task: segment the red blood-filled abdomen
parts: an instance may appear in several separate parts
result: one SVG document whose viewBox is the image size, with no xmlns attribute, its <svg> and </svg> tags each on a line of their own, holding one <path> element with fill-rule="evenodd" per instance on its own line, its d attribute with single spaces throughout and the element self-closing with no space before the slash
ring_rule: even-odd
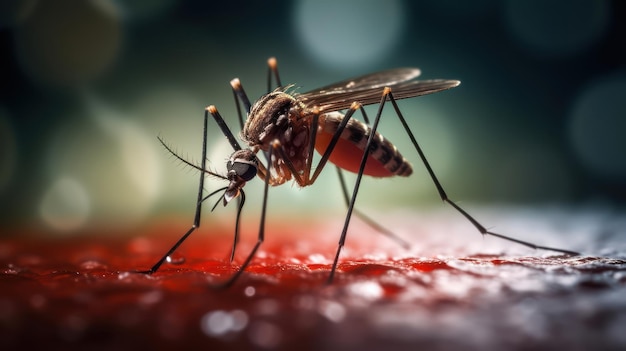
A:
<svg viewBox="0 0 626 351">
<path fill-rule="evenodd" d="M 329 161 L 343 169 L 357 174 L 365 150 L 359 148 L 356 144 L 343 138 L 340 138 L 329 158 Z M 377 177 L 387 177 L 394 175 L 388 170 L 376 159 L 370 155 L 368 158 L 364 172 L 365 175 Z M 315 147 L 318 152 L 323 155 L 327 148 L 334 134 L 329 133 L 322 129 L 318 129 Z"/>
</svg>

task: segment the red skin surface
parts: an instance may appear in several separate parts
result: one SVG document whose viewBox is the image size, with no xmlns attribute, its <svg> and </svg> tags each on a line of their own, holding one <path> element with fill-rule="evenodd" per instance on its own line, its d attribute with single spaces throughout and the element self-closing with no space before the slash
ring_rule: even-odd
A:
<svg viewBox="0 0 626 351">
<path fill-rule="evenodd" d="M 255 345 L 254 338 L 243 332 L 215 336 L 207 335 L 201 328 L 202 316 L 212 311 L 244 310 L 248 315 L 248 330 L 252 330 L 256 319 L 269 319 L 280 328 L 280 347 L 296 346 L 318 335 L 321 326 L 328 324 L 319 314 L 294 305 L 294 300 L 300 296 L 322 296 L 350 281 L 374 278 L 397 268 L 364 260 L 341 259 L 340 272 L 332 288 L 325 285 L 336 243 L 333 237 L 319 241 L 311 234 L 299 232 L 298 241 L 290 240 L 286 229 L 275 228 L 258 255 L 246 272 L 234 285 L 226 289 L 214 289 L 213 285 L 228 278 L 245 258 L 252 246 L 251 240 L 241 240 L 234 264 L 228 262 L 232 238 L 228 233 L 207 233 L 200 230 L 189 238 L 172 256 L 175 264 L 165 263 L 157 273 L 149 275 L 134 272 L 150 268 L 178 238 L 177 234 L 187 226 L 183 223 L 169 224 L 165 223 L 138 231 L 146 234 L 137 238 L 93 232 L 67 238 L 52 238 L 36 231 L 15 233 L 15 238 L 0 240 L 0 343 L 15 348 L 47 348 L 146 349 L 211 347 L 246 348 Z M 432 270 L 442 266 L 439 261 L 412 264 L 412 269 Z M 312 261 L 308 255 L 321 251 L 326 256 L 323 263 Z M 288 317 L 293 314 L 304 318 L 301 324 L 291 324 Z M 387 286 L 384 294 L 391 296 L 398 291 L 397 287 Z M 272 316 L 260 309 L 280 310 L 281 314 Z M 246 296 L 245 287 L 254 287 L 254 295 Z M 307 241 L 305 249 L 298 247 L 303 240 Z"/>
<path fill-rule="evenodd" d="M 160 222 L 124 236 L 95 231 L 56 239 L 37 231 L 14 231 L 12 237 L 0 240 L 0 344 L 3 350 L 21 349 L 142 350 L 182 349 L 296 349 L 300 350 L 353 349 L 411 349 L 425 347 L 480 349 L 486 345 L 523 349 L 539 342 L 520 331 L 517 320 L 507 322 L 509 314 L 499 315 L 519 302 L 540 298 L 558 301 L 568 296 L 572 278 L 583 276 L 590 264 L 601 264 L 599 270 L 623 269 L 625 263 L 586 257 L 481 255 L 453 257 L 408 254 L 380 235 L 356 232 L 363 228 L 355 225 L 339 264 L 333 285 L 325 285 L 338 237 L 330 233 L 316 235 L 329 229 L 314 223 L 301 223 L 277 227 L 274 223 L 258 256 L 235 284 L 227 289 L 214 289 L 213 285 L 228 278 L 245 258 L 255 241 L 254 232 L 245 232 L 232 265 L 228 260 L 232 239 L 229 227 L 206 224 L 189 238 L 172 257 L 174 263 L 166 263 L 153 276 L 133 272 L 151 267 L 188 226 L 184 221 Z M 471 340 L 476 332 L 488 333 L 494 344 Z M 552 281 L 563 276 L 567 279 L 563 286 L 554 287 Z M 225 315 L 228 321 L 211 324 Z M 563 342 L 550 336 L 546 342 Z"/>
</svg>

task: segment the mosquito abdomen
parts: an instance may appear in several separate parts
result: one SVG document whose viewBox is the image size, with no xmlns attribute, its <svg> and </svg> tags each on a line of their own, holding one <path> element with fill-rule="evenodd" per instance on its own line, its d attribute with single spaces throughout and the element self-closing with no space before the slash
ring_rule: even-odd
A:
<svg viewBox="0 0 626 351">
<path fill-rule="evenodd" d="M 350 119 L 347 124 L 329 158 L 330 162 L 350 172 L 358 173 L 362 156 L 366 146 L 371 130 L 369 126 L 355 119 Z M 412 168 L 409 162 L 404 158 L 393 144 L 377 132 L 374 136 L 370 149 L 370 154 L 363 174 L 375 177 L 408 176 L 412 174 Z M 339 111 L 320 115 L 315 148 L 320 154 L 324 154 L 332 138 L 344 117 Z"/>
</svg>

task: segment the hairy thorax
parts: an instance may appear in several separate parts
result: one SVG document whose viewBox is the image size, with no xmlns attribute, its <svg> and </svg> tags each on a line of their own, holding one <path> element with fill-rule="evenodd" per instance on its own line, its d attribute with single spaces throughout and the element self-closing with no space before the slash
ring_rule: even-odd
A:
<svg viewBox="0 0 626 351">
<path fill-rule="evenodd" d="M 276 91 L 261 97 L 252 107 L 240 136 L 252 149 L 256 148 L 268 152 L 271 144 L 275 140 L 279 141 L 285 154 L 292 162 L 296 171 L 300 174 L 304 170 L 307 160 L 311 156 L 308 149 L 310 133 L 311 120 L 306 108 L 292 96 L 282 91 Z M 277 178 L 277 185 L 292 179 L 292 174 L 281 156 L 274 153 L 272 160 L 272 175 Z"/>
</svg>

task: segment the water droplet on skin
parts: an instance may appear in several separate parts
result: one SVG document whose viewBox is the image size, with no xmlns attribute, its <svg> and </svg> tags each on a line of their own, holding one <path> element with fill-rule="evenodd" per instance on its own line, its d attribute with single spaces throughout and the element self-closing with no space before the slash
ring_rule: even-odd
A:
<svg viewBox="0 0 626 351">
<path fill-rule="evenodd" d="M 175 265 L 179 265 L 184 263 L 185 262 L 185 258 L 183 256 L 179 256 L 171 255 L 166 258 L 167 263 Z"/>
</svg>

